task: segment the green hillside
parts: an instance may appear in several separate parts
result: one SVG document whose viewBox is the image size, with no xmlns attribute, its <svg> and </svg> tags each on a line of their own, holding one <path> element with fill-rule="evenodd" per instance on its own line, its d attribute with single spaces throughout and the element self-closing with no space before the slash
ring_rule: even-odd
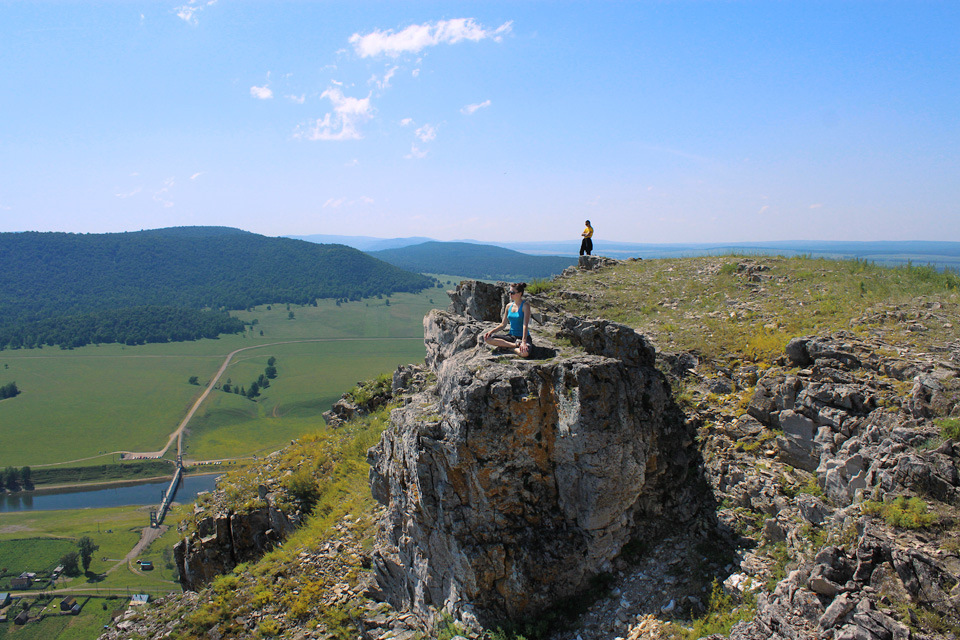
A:
<svg viewBox="0 0 960 640">
<path fill-rule="evenodd" d="M 227 333 L 238 330 L 220 316 L 191 317 L 192 331 L 178 325 L 176 309 L 217 310 L 243 309 L 266 303 L 312 304 L 318 298 L 356 299 L 401 291 L 418 291 L 433 284 L 430 278 L 404 271 L 343 245 L 323 245 L 283 238 L 272 238 L 235 229 L 216 227 L 185 227 L 116 234 L 0 233 L 0 337 L 0 347 L 123 341 L 137 343 L 210 337 L 210 328 Z M 157 317 L 163 328 L 151 326 L 150 317 Z"/>
<path fill-rule="evenodd" d="M 372 256 L 403 269 L 420 273 L 457 273 L 469 278 L 492 280 L 517 281 L 551 277 L 560 273 L 566 268 L 577 263 L 577 259 L 554 256 L 534 256 L 490 245 L 456 242 L 442 242 L 432 241 L 400 248 L 368 252 Z"/>
</svg>

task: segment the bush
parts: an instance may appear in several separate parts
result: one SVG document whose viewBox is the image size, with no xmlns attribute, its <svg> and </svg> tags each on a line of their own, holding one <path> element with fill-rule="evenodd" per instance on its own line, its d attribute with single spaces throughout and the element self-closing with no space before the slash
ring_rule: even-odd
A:
<svg viewBox="0 0 960 640">
<path fill-rule="evenodd" d="M 941 436 L 945 439 L 949 439 L 957 441 L 960 440 L 960 419 L 956 418 L 943 418 L 935 420 L 935 424 L 940 427 Z"/>
<path fill-rule="evenodd" d="M 863 503 L 863 513 L 869 515 L 878 515 L 886 521 L 890 526 L 908 529 L 916 529 L 928 527 L 937 522 L 936 514 L 928 512 L 928 506 L 921 498 L 907 498 L 902 496 L 890 502 L 867 501 Z"/>
</svg>

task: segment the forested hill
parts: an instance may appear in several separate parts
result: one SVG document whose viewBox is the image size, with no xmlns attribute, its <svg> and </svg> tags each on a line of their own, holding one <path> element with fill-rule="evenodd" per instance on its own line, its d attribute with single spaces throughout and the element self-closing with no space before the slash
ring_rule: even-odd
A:
<svg viewBox="0 0 960 640">
<path fill-rule="evenodd" d="M 422 273 L 454 273 L 465 277 L 492 280 L 526 280 L 551 277 L 560 273 L 566 268 L 577 263 L 577 259 L 554 256 L 534 256 L 495 246 L 470 243 L 433 241 L 401 248 L 367 252 L 372 256 L 406 270 Z"/>
<path fill-rule="evenodd" d="M 405 271 L 344 245 L 322 245 L 284 238 L 272 238 L 235 229 L 218 227 L 184 227 L 114 234 L 79 234 L 29 232 L 0 234 L 0 330 L 8 334 L 12 327 L 28 329 L 37 322 L 49 327 L 50 319 L 103 313 L 110 310 L 155 307 L 187 309 L 240 309 L 264 303 L 310 303 L 319 298 L 358 298 L 391 292 L 420 290 L 432 284 L 429 278 Z"/>
</svg>

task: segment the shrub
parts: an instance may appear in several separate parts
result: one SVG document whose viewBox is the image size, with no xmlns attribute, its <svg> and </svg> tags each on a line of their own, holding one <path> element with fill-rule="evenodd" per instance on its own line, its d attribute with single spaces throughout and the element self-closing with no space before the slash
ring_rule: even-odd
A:
<svg viewBox="0 0 960 640">
<path fill-rule="evenodd" d="M 941 418 L 934 421 L 940 429 L 941 435 L 944 439 L 960 440 L 960 419 L 956 418 Z"/>
<path fill-rule="evenodd" d="M 901 496 L 891 502 L 865 501 L 863 505 L 863 512 L 868 515 L 878 515 L 882 518 L 891 526 L 908 529 L 916 529 L 928 527 L 937 522 L 936 514 L 928 512 L 928 506 L 921 498 L 908 498 Z"/>
</svg>

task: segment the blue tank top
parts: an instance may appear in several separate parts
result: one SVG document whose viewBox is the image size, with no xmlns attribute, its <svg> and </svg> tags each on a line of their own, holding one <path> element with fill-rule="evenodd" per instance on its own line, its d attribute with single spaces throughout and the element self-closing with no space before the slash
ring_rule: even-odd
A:
<svg viewBox="0 0 960 640">
<path fill-rule="evenodd" d="M 515 310 L 515 305 L 511 303 L 508 309 L 508 319 L 510 323 L 510 334 L 517 337 L 523 337 L 523 300 Z"/>
</svg>

